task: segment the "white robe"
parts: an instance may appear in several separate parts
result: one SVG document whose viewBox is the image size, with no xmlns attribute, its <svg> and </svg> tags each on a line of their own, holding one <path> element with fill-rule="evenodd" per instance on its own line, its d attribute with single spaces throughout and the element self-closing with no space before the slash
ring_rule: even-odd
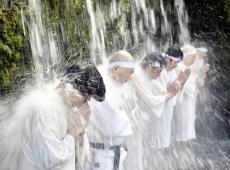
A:
<svg viewBox="0 0 230 170">
<path fill-rule="evenodd" d="M 52 91 L 41 90 L 37 92 L 25 101 L 31 101 L 30 103 L 24 106 L 24 112 L 28 112 L 24 125 L 22 141 L 22 156 L 21 165 L 19 169 L 24 170 L 75 170 L 75 149 L 74 138 L 67 134 L 67 115 L 68 111 L 59 95 Z"/>
<path fill-rule="evenodd" d="M 161 129 L 160 134 L 159 134 L 161 139 L 157 145 L 158 147 L 158 149 L 163 148 L 169 147 L 171 142 L 171 129 L 173 113 L 174 105 L 175 107 L 178 96 L 176 94 L 172 99 L 168 100 L 163 110 L 162 115 L 160 119 Z M 168 84 L 173 82 L 177 77 L 177 75 L 175 71 L 175 69 L 168 71 L 165 70 L 167 69 L 163 69 L 159 78 L 160 83 L 162 84 L 165 89 L 167 89 Z"/>
<path fill-rule="evenodd" d="M 162 86 L 158 80 L 155 79 L 151 81 L 151 85 L 152 95 L 153 95 L 158 98 L 158 104 L 156 105 L 152 105 L 152 109 L 153 111 L 159 113 L 157 114 L 151 114 L 151 121 L 148 128 L 150 129 L 146 130 L 148 133 L 148 135 L 146 139 L 147 146 L 153 149 L 157 149 L 162 148 L 165 138 L 164 129 L 165 117 L 164 113 L 166 105 L 166 89 Z M 160 117 L 158 116 L 156 115 L 160 115 Z"/>
<path fill-rule="evenodd" d="M 155 80 L 151 81 L 147 78 L 145 72 L 138 66 L 137 66 L 134 73 L 133 80 L 127 83 L 126 90 L 126 98 L 127 103 L 125 103 L 128 108 L 129 112 L 129 116 L 132 121 L 132 127 L 134 132 L 132 136 L 130 136 L 126 142 L 129 151 L 127 157 L 125 161 L 125 165 L 127 170 L 131 169 L 134 170 L 141 170 L 145 169 L 144 167 L 144 163 L 149 155 L 146 155 L 146 150 L 149 150 L 149 147 L 153 146 L 159 139 L 159 135 L 156 135 L 160 132 L 159 125 L 160 123 L 156 120 L 160 120 L 161 115 L 165 104 L 166 98 L 166 92 L 164 88 L 160 84 L 160 83 Z"/>
<path fill-rule="evenodd" d="M 90 121 L 90 125 L 87 132 L 88 136 L 90 142 L 98 143 L 102 143 L 109 148 L 111 146 L 116 145 L 120 145 L 124 144 L 126 137 L 132 134 L 131 123 L 125 111 L 122 107 L 124 102 L 122 94 L 123 94 L 123 86 L 117 83 L 112 79 L 109 76 L 105 68 L 100 67 L 99 70 L 103 78 L 105 85 L 106 89 L 106 93 L 105 100 L 100 103 L 93 100 L 91 102 L 92 111 Z M 114 152 L 107 149 L 103 150 L 91 148 L 91 162 L 90 164 L 94 167 L 90 167 L 90 169 L 111 170 L 113 169 L 113 164 Z M 126 155 L 126 151 L 121 147 L 120 165 L 119 166 L 121 170 L 123 166 L 123 161 Z"/>
<path fill-rule="evenodd" d="M 196 103 L 197 99 L 198 89 L 196 85 L 196 79 L 198 75 L 198 71 L 196 69 L 198 69 L 199 71 L 198 67 L 200 68 L 200 64 L 196 63 L 195 64 L 194 66 L 188 67 L 181 62 L 180 62 L 176 68 L 177 72 L 182 71 L 183 71 L 188 68 L 192 71 L 188 79 L 184 85 L 183 90 L 181 94 L 181 99 L 177 101 L 177 104 L 174 111 L 173 130 L 173 140 L 178 141 L 185 141 L 196 138 L 195 128 L 196 112 L 195 114 L 196 107 Z M 195 66 L 197 66 L 195 69 L 190 69 Z"/>
</svg>

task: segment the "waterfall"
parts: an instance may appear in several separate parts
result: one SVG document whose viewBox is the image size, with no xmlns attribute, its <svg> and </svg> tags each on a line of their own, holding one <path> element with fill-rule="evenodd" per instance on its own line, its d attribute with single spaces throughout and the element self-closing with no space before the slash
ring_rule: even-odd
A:
<svg viewBox="0 0 230 170">
<path fill-rule="evenodd" d="M 165 5 L 162 0 L 159 0 L 159 3 L 154 3 L 154 6 L 149 5 L 150 1 L 146 0 L 141 1 L 137 0 L 129 1 L 129 12 L 121 1 L 113 0 L 110 4 L 109 8 L 98 2 L 94 4 L 92 0 L 87 0 L 87 7 L 90 18 L 91 24 L 91 33 L 92 39 L 90 44 L 91 54 L 92 61 L 96 63 L 101 60 L 103 64 L 109 55 L 114 51 L 122 49 L 126 49 L 130 51 L 138 58 L 142 58 L 147 54 L 158 49 L 159 49 L 160 53 L 173 43 L 172 39 L 172 28 L 174 27 L 168 17 L 168 12 Z M 178 14 L 176 19 L 178 23 L 180 29 L 178 35 L 179 39 L 182 44 L 190 41 L 190 37 L 188 27 L 188 19 L 185 7 L 183 1 L 175 1 L 175 6 Z M 111 28 L 107 28 L 107 22 L 111 21 L 114 27 L 114 31 L 110 31 Z M 160 11 L 161 18 L 160 20 L 156 18 L 156 11 Z M 156 31 L 160 29 L 160 32 Z"/>
<path fill-rule="evenodd" d="M 91 26 L 92 40 L 90 44 L 90 48 L 91 52 L 92 60 L 94 63 L 98 63 L 97 62 L 98 57 L 104 61 L 106 57 L 105 42 L 104 44 L 105 39 L 104 36 L 105 30 L 105 26 L 104 15 L 100 9 L 100 7 L 98 3 L 96 10 L 99 12 L 95 13 L 92 2 L 91 0 L 86 0 L 87 4 L 87 9 L 90 16 Z"/>
<path fill-rule="evenodd" d="M 53 68 L 61 63 L 61 56 L 62 56 L 59 51 L 56 40 L 55 41 L 56 34 L 51 31 L 51 29 L 46 29 L 43 22 L 42 17 L 42 9 L 40 0 L 29 0 L 28 5 L 29 3 L 29 8 L 31 9 L 32 13 L 28 19 L 29 20 L 26 20 L 22 10 L 22 18 L 23 26 L 28 28 L 28 33 L 26 33 L 25 28 L 24 29 L 24 33 L 28 34 L 30 42 L 31 51 L 33 60 L 35 78 L 38 83 L 43 83 L 46 81 L 54 80 L 57 76 Z"/>
<path fill-rule="evenodd" d="M 179 40 L 181 44 L 189 43 L 191 40 L 190 34 L 188 29 L 188 25 L 189 19 L 188 21 L 188 16 L 187 12 L 185 8 L 184 1 L 182 0 L 175 0 L 175 7 L 177 12 L 179 25 Z"/>
</svg>

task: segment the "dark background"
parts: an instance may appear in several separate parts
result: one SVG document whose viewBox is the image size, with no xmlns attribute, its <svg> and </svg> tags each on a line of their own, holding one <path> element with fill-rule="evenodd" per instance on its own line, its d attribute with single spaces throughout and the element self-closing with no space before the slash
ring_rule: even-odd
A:
<svg viewBox="0 0 230 170">
<path fill-rule="evenodd" d="M 220 140 L 225 139 L 230 137 L 230 77 L 229 73 L 230 65 L 230 39 L 229 41 L 230 29 L 229 24 L 227 21 L 227 14 L 224 9 L 225 5 L 224 1 L 212 0 L 185 0 L 185 3 L 189 17 L 189 27 L 193 41 L 199 41 L 204 42 L 208 46 L 209 52 L 208 57 L 208 61 L 210 65 L 210 70 L 208 73 L 206 80 L 206 86 L 200 92 L 197 106 L 198 112 L 198 120 L 196 126 L 198 133 L 198 138 L 207 137 L 212 139 L 215 138 Z"/>
</svg>

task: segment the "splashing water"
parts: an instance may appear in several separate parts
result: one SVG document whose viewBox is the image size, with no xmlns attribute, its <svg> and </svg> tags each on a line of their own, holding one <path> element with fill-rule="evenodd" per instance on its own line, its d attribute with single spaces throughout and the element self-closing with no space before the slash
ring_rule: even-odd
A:
<svg viewBox="0 0 230 170">
<path fill-rule="evenodd" d="M 90 17 L 92 40 L 90 44 L 90 51 L 93 63 L 106 63 L 108 55 L 115 51 L 122 49 L 128 49 L 139 59 L 143 58 L 146 54 L 156 50 L 162 52 L 174 42 L 173 31 L 174 26 L 169 17 L 169 11 L 163 0 L 159 0 L 152 4 L 149 0 L 132 0 L 129 7 L 124 7 L 121 1 L 113 0 L 108 8 L 99 3 L 93 4 L 93 0 L 86 0 L 87 8 Z M 202 139 L 181 144 L 174 144 L 168 149 L 154 151 L 154 154 L 145 150 L 146 154 L 150 161 L 143 160 L 144 169 L 195 169 L 221 169 L 229 169 L 229 141 L 219 141 Z M 33 12 L 29 19 L 26 19 L 22 10 L 22 20 L 24 29 L 24 33 L 29 35 L 34 67 L 35 81 L 40 87 L 42 83 L 49 81 L 54 82 L 58 77 L 53 67 L 61 64 L 62 60 L 60 51 L 56 39 L 56 35 L 50 28 L 46 29 L 42 20 L 42 15 L 41 2 L 38 0 L 30 0 L 29 5 Z M 176 36 L 179 40 L 180 44 L 185 44 L 191 42 L 190 34 L 188 28 L 188 17 L 183 0 L 175 0 L 174 5 L 177 15 L 176 15 L 179 26 L 179 30 Z M 9 117 L 16 110 L 23 110 L 14 106 L 8 105 L 14 97 L 5 101 L 1 100 L 0 110 L 1 110 L 0 121 L 4 116 Z M 202 99 L 200 104 L 207 102 L 209 94 L 203 90 L 200 95 Z M 108 17 L 110 17 L 112 25 L 116 25 L 116 31 L 113 32 L 108 29 Z M 29 32 L 26 32 L 25 26 L 29 28 Z M 142 112 L 148 112 L 147 107 Z M 28 93 L 32 89 L 26 88 Z M 20 100 L 25 103 L 29 101 Z M 141 133 L 145 133 L 143 128 Z"/>
<path fill-rule="evenodd" d="M 22 11 L 22 19 L 23 25 L 28 26 L 26 27 L 30 29 L 29 30 L 28 34 L 30 39 L 30 44 L 32 55 L 34 67 L 34 72 L 37 84 L 38 83 L 43 83 L 47 81 L 54 81 L 58 76 L 55 72 L 54 67 L 60 65 L 62 60 L 61 57 L 62 56 L 58 48 L 57 43 L 55 39 L 55 33 L 52 32 L 50 28 L 45 29 L 44 24 L 42 20 L 42 13 L 41 4 L 40 0 L 29 0 L 29 7 L 32 11 L 32 13 L 27 22 L 24 18 L 23 13 Z"/>
<path fill-rule="evenodd" d="M 52 31 L 47 31 L 44 26 L 42 19 L 42 15 L 41 4 L 40 0 L 29 0 L 28 3 L 29 8 L 31 11 L 29 18 L 26 18 L 22 9 L 21 14 L 24 34 L 29 37 L 31 50 L 33 61 L 34 68 L 33 73 L 34 79 L 27 84 L 24 88 L 22 93 L 15 92 L 14 94 L 6 96 L 6 98 L 1 99 L 0 110 L 0 127 L 1 131 L 0 134 L 1 138 L 0 147 L 0 154 L 1 160 L 0 165 L 0 169 L 8 169 L 13 170 L 18 169 L 21 162 L 23 140 L 25 136 L 24 131 L 24 124 L 26 119 L 28 115 L 32 114 L 31 107 L 33 105 L 36 103 L 40 103 L 45 102 L 38 99 L 47 89 L 52 89 L 57 86 L 58 76 L 54 67 L 61 64 L 61 55 L 57 46 L 57 42 L 55 40 L 55 34 L 52 33 Z M 52 95 L 52 91 L 48 90 L 46 96 Z M 48 99 L 46 106 L 49 106 L 50 103 Z M 54 101 L 59 99 L 52 98 L 53 102 Z M 41 89 L 40 93 L 36 90 Z M 52 82 L 50 85 L 46 84 Z"/>
</svg>

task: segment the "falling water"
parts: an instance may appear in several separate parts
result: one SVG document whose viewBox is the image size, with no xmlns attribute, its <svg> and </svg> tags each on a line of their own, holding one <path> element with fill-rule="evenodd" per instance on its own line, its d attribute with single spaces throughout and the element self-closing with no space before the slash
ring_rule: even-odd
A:
<svg viewBox="0 0 230 170">
<path fill-rule="evenodd" d="M 92 39 L 90 46 L 91 53 L 92 59 L 94 63 L 97 63 L 98 58 L 94 57 L 95 56 L 99 57 L 104 61 L 106 57 L 105 42 L 104 33 L 105 35 L 105 26 L 104 15 L 101 13 L 99 5 L 97 3 L 97 8 L 95 9 L 99 10 L 98 13 L 95 13 L 93 9 L 93 5 L 91 0 L 86 0 L 87 4 L 88 13 L 89 13 L 91 21 L 91 25 Z"/>
<path fill-rule="evenodd" d="M 45 27 L 42 18 L 43 13 L 40 0 L 28 0 L 28 6 L 31 11 L 30 15 L 27 19 L 22 9 L 21 14 L 24 34 L 29 37 L 30 44 L 32 57 L 33 61 L 33 81 L 28 81 L 27 83 L 19 94 L 16 92 L 0 100 L 0 132 L 1 139 L 0 146 L 0 155 L 1 159 L 0 164 L 0 169 L 7 169 L 11 170 L 20 169 L 20 167 L 22 156 L 22 146 L 24 145 L 25 139 L 24 129 L 26 120 L 34 113 L 30 110 L 31 106 L 37 107 L 34 105 L 39 103 L 44 102 L 37 98 L 45 95 L 47 99 L 47 97 L 53 93 L 53 89 L 57 86 L 57 80 L 58 76 L 56 73 L 55 67 L 61 64 L 61 55 L 58 48 L 56 40 L 55 41 L 56 35 L 49 28 Z M 58 100 L 57 96 L 45 102 L 47 106 L 51 105 L 52 101 Z M 47 110 L 48 113 L 50 110 Z"/>
<path fill-rule="evenodd" d="M 179 35 L 179 40 L 181 44 L 186 44 L 190 43 L 191 40 L 190 35 L 188 28 L 188 16 L 187 12 L 185 8 L 184 2 L 180 0 L 175 0 L 175 7 L 177 12 L 179 24 L 179 30 L 180 28 Z"/>
<path fill-rule="evenodd" d="M 133 52 L 137 58 L 141 58 L 146 55 L 146 54 L 156 50 L 157 46 L 161 53 L 173 42 L 172 37 L 172 24 L 168 17 L 168 12 L 165 8 L 163 0 L 159 0 L 159 3 L 154 3 L 154 6 L 148 5 L 149 1 L 140 1 L 138 0 L 130 1 L 130 6 L 127 7 L 120 1 L 113 0 L 111 3 L 109 8 L 100 3 L 96 3 L 96 5 L 94 5 L 92 0 L 87 0 L 87 7 L 90 18 L 91 23 L 91 27 L 92 39 L 90 46 L 92 59 L 94 62 L 102 60 L 104 63 L 108 55 L 115 51 L 119 49 L 127 49 Z M 177 9 L 177 19 L 179 23 L 180 30 L 180 34 L 177 35 L 181 38 L 181 43 L 189 42 L 189 32 L 187 26 L 188 19 L 184 4 L 182 0 L 180 4 L 175 0 L 175 5 Z M 106 23 L 109 19 L 115 28 L 113 32 L 109 31 L 108 30 Z M 160 11 L 160 16 L 156 16 L 156 11 Z M 128 17 L 131 21 L 131 27 L 128 23 Z M 160 29 L 160 32 L 156 31 Z M 109 45 L 112 44 L 112 47 Z"/>
<path fill-rule="evenodd" d="M 36 79 L 36 81 L 40 83 L 44 83 L 45 81 L 56 80 L 54 79 L 58 77 L 57 76 L 55 72 L 54 67 L 60 64 L 61 60 L 61 55 L 57 45 L 57 43 L 55 39 L 56 37 L 55 33 L 50 30 L 52 29 L 45 28 L 44 25 L 42 18 L 42 9 L 40 0 L 29 0 L 29 7 L 31 10 L 33 14 L 31 14 L 27 21 L 25 18 L 22 11 L 22 18 L 23 26 L 28 28 L 28 35 L 29 35 L 31 51 L 33 60 L 34 68 L 34 72 Z M 25 30 L 24 28 L 24 32 L 25 34 Z"/>
<path fill-rule="evenodd" d="M 121 1 L 112 0 L 109 7 L 106 7 L 102 4 L 92 0 L 86 0 L 87 8 L 90 19 L 91 31 L 91 35 L 90 52 L 93 63 L 104 63 L 107 61 L 107 57 L 113 52 L 122 49 L 127 49 L 139 59 L 144 57 L 147 54 L 156 50 L 162 52 L 170 45 L 173 43 L 173 30 L 174 26 L 169 17 L 169 12 L 163 0 L 153 0 L 159 3 L 152 3 L 155 5 L 150 5 L 151 0 L 130 0 L 130 6 L 124 7 Z M 24 12 L 21 13 L 24 30 L 24 34 L 29 36 L 32 56 L 33 58 L 35 81 L 42 83 L 48 80 L 55 80 L 58 76 L 53 68 L 57 65 L 61 65 L 62 57 L 56 39 L 57 35 L 52 29 L 44 25 L 42 17 L 43 13 L 40 0 L 29 0 L 29 5 L 33 14 L 28 18 L 24 17 Z M 163 151 L 156 151 L 155 155 L 158 157 L 158 163 L 154 162 L 150 164 L 146 163 L 146 169 L 203 169 L 218 169 L 212 160 L 216 159 L 220 164 L 223 162 L 229 162 L 229 159 L 222 150 L 229 144 L 227 142 L 223 141 L 217 151 L 212 148 L 208 148 L 196 142 L 189 144 L 189 146 L 180 147 L 178 153 L 175 149 Z M 189 43 L 191 40 L 188 28 L 188 15 L 183 0 L 174 0 L 174 6 L 176 10 L 176 21 L 178 21 L 179 28 L 177 36 L 181 45 L 182 44 Z M 217 141 L 208 141 L 207 145 L 212 147 L 221 144 Z M 114 26 L 113 31 L 109 30 L 107 24 L 109 20 L 110 25 Z M 0 110 L 4 110 L 6 108 L 1 105 Z M 206 98 L 205 94 L 202 93 L 203 98 Z M 203 161 L 202 157 L 208 158 Z M 218 155 L 222 155 L 219 159 Z M 30 31 L 28 33 L 26 28 Z"/>
<path fill-rule="evenodd" d="M 87 0 L 87 8 L 90 16 L 91 24 L 92 35 L 91 48 L 91 56 L 95 56 L 96 52 L 94 51 L 102 51 L 99 56 L 96 57 L 102 58 L 103 61 L 106 61 L 107 56 L 103 54 L 109 54 L 119 49 L 124 48 L 136 51 L 141 54 L 141 56 L 145 55 L 146 53 L 155 50 L 155 44 L 150 35 L 156 33 L 156 23 L 154 10 L 146 6 L 145 1 L 139 1 L 137 0 L 129 3 L 132 5 L 128 8 L 132 10 L 130 12 L 132 17 L 131 18 L 132 28 L 130 29 L 127 22 L 126 10 L 123 4 L 114 0 L 112 2 L 110 5 L 110 8 L 106 9 L 102 4 L 96 2 L 96 7 L 93 6 L 92 0 Z M 109 18 L 112 18 L 112 23 L 119 22 L 116 26 L 116 32 L 106 32 L 105 20 L 108 19 L 108 13 L 110 14 Z M 108 39 L 105 39 L 107 34 L 112 37 L 111 39 L 113 47 L 105 50 L 106 44 L 105 44 Z M 148 27 L 146 32 L 145 27 Z M 120 38 L 119 40 L 118 35 Z"/>
</svg>

